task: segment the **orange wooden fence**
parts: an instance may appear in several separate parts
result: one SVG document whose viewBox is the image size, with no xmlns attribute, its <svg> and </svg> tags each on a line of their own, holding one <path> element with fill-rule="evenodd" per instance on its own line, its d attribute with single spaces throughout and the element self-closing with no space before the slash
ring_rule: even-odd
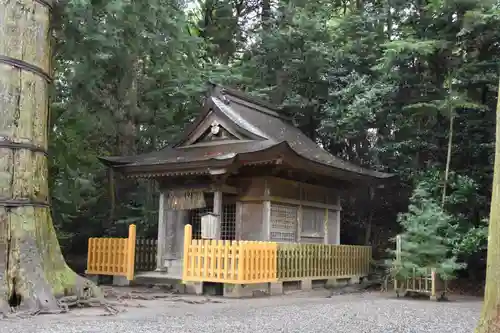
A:
<svg viewBox="0 0 500 333">
<path fill-rule="evenodd" d="M 366 276 L 369 272 L 369 266 L 371 258 L 371 248 L 363 246 L 311 244 L 280 244 L 273 242 L 206 240 L 192 240 L 192 226 L 186 224 L 184 238 L 183 281 L 245 284 L 293 280 L 299 280 L 305 278 L 316 279 L 343 278 L 357 276 Z M 87 274 L 125 276 L 129 280 L 133 280 L 135 271 L 136 241 L 136 225 L 130 225 L 128 238 L 89 238 L 88 250 Z"/>
<path fill-rule="evenodd" d="M 128 238 L 90 238 L 88 245 L 88 254 L 86 274 L 99 275 L 105 275 L 124 276 L 129 280 L 133 280 L 134 276 L 135 253 L 136 241 L 136 226 L 132 223 L 129 227 L 129 233 Z"/>
<path fill-rule="evenodd" d="M 271 242 L 235 241 L 211 240 L 192 240 L 192 229 L 191 225 L 185 225 L 184 248 L 183 281 L 198 281 L 242 284 L 246 284 L 266 282 L 272 282 L 277 280 L 277 243 Z"/>
<path fill-rule="evenodd" d="M 212 240 L 193 240 L 191 225 L 185 225 L 183 277 L 183 281 L 198 281 L 243 284 L 306 279 L 319 279 L 360 277 L 368 275 L 370 269 L 371 253 L 371 247 L 365 246 L 313 244 L 280 244 L 271 242 L 234 241 Z"/>
</svg>

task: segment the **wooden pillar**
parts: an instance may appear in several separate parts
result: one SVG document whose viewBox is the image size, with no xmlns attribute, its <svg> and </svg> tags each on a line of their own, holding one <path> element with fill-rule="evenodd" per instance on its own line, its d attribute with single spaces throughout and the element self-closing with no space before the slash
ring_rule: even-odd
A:
<svg viewBox="0 0 500 333">
<path fill-rule="evenodd" d="M 156 267 L 156 271 L 165 271 L 166 269 L 164 265 L 164 259 L 163 261 L 164 256 L 165 246 L 166 224 L 165 196 L 165 192 L 162 190 L 160 194 L 159 204 L 158 221 L 158 227 L 157 248 Z"/>
<path fill-rule="evenodd" d="M 175 251 L 176 239 L 176 233 L 177 215 L 177 211 L 170 209 L 166 211 L 165 241 L 165 245 L 164 260 L 167 261 L 167 267 L 170 267 L 173 260 L 177 259 Z"/>
<path fill-rule="evenodd" d="M 336 211 L 337 217 L 336 215 L 337 220 L 336 225 L 337 223 L 336 231 L 337 235 L 336 236 L 336 244 L 341 244 L 340 238 L 341 220 L 341 211 L 340 209 Z"/>
<path fill-rule="evenodd" d="M 175 237 L 175 259 L 182 259 L 183 257 L 184 237 L 185 225 L 189 223 L 189 210 L 177 210 L 176 214 Z"/>
<path fill-rule="evenodd" d="M 243 211 L 243 204 L 241 201 L 237 201 L 236 204 L 236 214 L 235 233 L 235 238 L 236 240 L 240 240 L 242 239 L 242 235 Z"/>
<path fill-rule="evenodd" d="M 264 200 L 262 204 L 262 208 L 263 222 L 262 228 L 261 241 L 270 241 L 271 239 L 271 201 L 269 200 Z M 264 186 L 264 196 L 265 198 L 269 198 L 271 193 L 269 184 L 267 179 L 265 179 Z"/>
<path fill-rule="evenodd" d="M 166 214 L 165 243 L 165 250 L 163 258 L 164 264 L 169 275 L 170 276 L 182 276 L 182 266 L 184 235 L 184 226 L 188 217 L 187 210 L 168 210 Z"/>
<path fill-rule="evenodd" d="M 341 243 L 340 237 L 341 229 L 341 200 L 340 195 L 337 195 L 337 201 L 336 199 L 337 205 L 337 211 L 335 212 L 336 216 L 336 223 L 335 221 L 336 226 L 335 230 L 336 234 L 336 238 L 335 236 L 336 241 L 335 244 L 340 245 Z"/>
<path fill-rule="evenodd" d="M 301 242 L 301 238 L 303 219 L 303 206 L 300 204 L 297 208 L 297 229 L 296 238 L 296 242 L 300 243 Z"/>
<path fill-rule="evenodd" d="M 213 204 L 213 213 L 218 216 L 217 221 L 217 227 L 216 232 L 215 239 L 221 239 L 221 233 L 223 208 L 222 205 L 222 191 L 218 190 L 213 192 L 214 193 Z"/>
<path fill-rule="evenodd" d="M 271 239 L 271 202 L 268 200 L 264 201 L 263 202 L 263 231 L 261 241 L 270 241 Z"/>
<path fill-rule="evenodd" d="M 331 232 L 328 224 L 329 224 L 329 210 L 330 209 L 326 208 L 324 210 L 324 219 L 323 230 L 324 234 L 323 241 L 324 244 L 328 244 L 329 238 L 329 232 Z"/>
<path fill-rule="evenodd" d="M 304 190 L 303 185 L 302 183 L 298 183 L 299 191 L 299 204 L 297 208 L 297 229 L 296 238 L 295 242 L 299 243 L 301 242 L 301 238 L 303 221 L 303 208 L 302 203 L 304 200 Z"/>
</svg>

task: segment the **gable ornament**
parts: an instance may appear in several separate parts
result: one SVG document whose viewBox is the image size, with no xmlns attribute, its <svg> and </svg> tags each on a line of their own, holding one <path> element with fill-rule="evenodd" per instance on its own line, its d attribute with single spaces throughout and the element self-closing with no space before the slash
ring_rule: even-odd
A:
<svg viewBox="0 0 500 333">
<path fill-rule="evenodd" d="M 220 130 L 220 126 L 218 122 L 217 121 L 213 121 L 215 122 L 212 122 L 211 127 L 211 133 L 212 135 L 216 135 L 219 134 Z"/>
</svg>

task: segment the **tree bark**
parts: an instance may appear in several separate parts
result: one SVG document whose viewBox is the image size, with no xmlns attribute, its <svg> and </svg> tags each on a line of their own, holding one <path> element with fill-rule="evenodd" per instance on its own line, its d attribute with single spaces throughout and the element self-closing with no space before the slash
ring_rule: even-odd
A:
<svg viewBox="0 0 500 333">
<path fill-rule="evenodd" d="M 0 313 L 8 313 L 13 306 L 19 310 L 49 312 L 58 312 L 65 308 L 57 298 L 69 295 L 94 297 L 99 294 L 98 288 L 71 270 L 63 258 L 51 217 L 48 183 L 48 169 L 47 165 L 49 100 L 50 68 L 51 59 L 50 40 L 50 1 L 20 0 L 0 0 Z"/>
<path fill-rule="evenodd" d="M 268 31 L 270 27 L 271 11 L 271 0 L 262 0 L 261 3 L 262 10 L 261 15 L 261 25 L 264 31 Z"/>
<path fill-rule="evenodd" d="M 447 189 L 448 183 L 449 173 L 451 161 L 451 157 L 453 142 L 453 137 L 454 113 L 454 109 L 452 105 L 452 78 L 450 75 L 448 85 L 449 85 L 448 90 L 449 88 L 448 94 L 449 128 L 448 139 L 447 156 L 445 170 L 445 177 L 443 186 L 442 199 L 441 203 L 443 209 L 444 208 L 446 200 Z"/>
<path fill-rule="evenodd" d="M 475 333 L 496 333 L 500 331 L 500 83 L 499 81 L 497 106 L 496 115 L 496 137 L 495 154 L 494 171 L 490 215 L 488 239 L 487 269 L 486 278 L 486 283 L 483 307 L 479 323 Z"/>
</svg>

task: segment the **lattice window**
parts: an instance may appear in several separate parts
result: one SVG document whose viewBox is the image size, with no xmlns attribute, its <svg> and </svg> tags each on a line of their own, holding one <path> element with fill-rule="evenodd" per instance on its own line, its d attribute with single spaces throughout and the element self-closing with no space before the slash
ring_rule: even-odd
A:
<svg viewBox="0 0 500 333">
<path fill-rule="evenodd" d="M 227 204 L 223 206 L 223 210 L 221 228 L 221 240 L 235 240 L 236 228 L 236 204 Z"/>
<path fill-rule="evenodd" d="M 282 205 L 271 203 L 271 228 L 270 237 L 272 241 L 283 242 L 295 242 L 297 238 L 296 235 L 297 225 L 298 209 L 296 206 Z"/>
<path fill-rule="evenodd" d="M 221 239 L 226 240 L 235 240 L 236 218 L 236 204 L 227 204 L 223 206 L 223 210 L 221 228 Z M 191 210 L 190 215 L 190 222 L 192 226 L 193 234 L 193 239 L 201 239 L 201 217 L 205 214 L 213 211 L 213 206 L 209 206 L 203 208 Z"/>
<path fill-rule="evenodd" d="M 190 211 L 190 223 L 192 227 L 192 235 L 193 239 L 201 239 L 201 217 L 205 214 L 213 211 L 213 208 L 210 206 L 209 206 L 202 208 L 194 209 Z"/>
<path fill-rule="evenodd" d="M 305 233 L 317 234 L 318 236 L 322 236 L 324 233 L 325 209 L 315 208 L 303 207 L 302 214 L 302 232 Z"/>
</svg>

